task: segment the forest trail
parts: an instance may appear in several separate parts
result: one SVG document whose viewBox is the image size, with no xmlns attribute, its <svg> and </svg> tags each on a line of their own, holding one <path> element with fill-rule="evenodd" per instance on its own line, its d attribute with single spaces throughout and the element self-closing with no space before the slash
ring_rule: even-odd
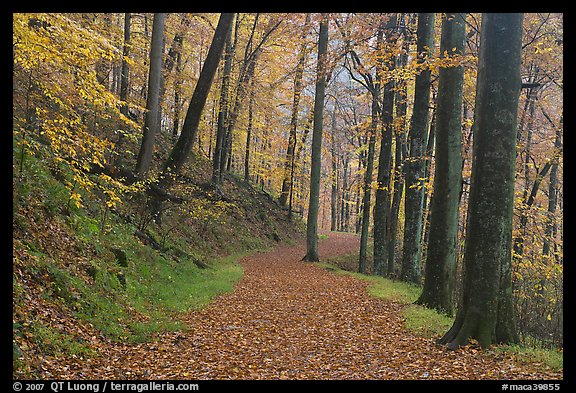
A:
<svg viewBox="0 0 576 393">
<path fill-rule="evenodd" d="M 219 296 L 203 310 L 186 314 L 184 318 L 190 329 L 184 332 L 163 333 L 153 342 L 131 345 L 118 343 L 102 349 L 100 356 L 89 360 L 62 359 L 56 364 L 45 365 L 44 369 L 53 378 L 94 379 L 562 379 L 562 373 L 530 368 L 514 361 L 511 356 L 467 347 L 452 351 L 435 345 L 433 341 L 408 332 L 404 327 L 400 311 L 402 305 L 369 296 L 366 290 L 368 282 L 346 275 L 338 274 L 300 260 L 305 253 L 305 245 L 281 246 L 269 252 L 256 253 L 243 259 L 244 276 L 232 292 Z M 357 251 L 359 238 L 353 235 L 329 233 L 328 238 L 319 241 L 320 258 Z"/>
</svg>

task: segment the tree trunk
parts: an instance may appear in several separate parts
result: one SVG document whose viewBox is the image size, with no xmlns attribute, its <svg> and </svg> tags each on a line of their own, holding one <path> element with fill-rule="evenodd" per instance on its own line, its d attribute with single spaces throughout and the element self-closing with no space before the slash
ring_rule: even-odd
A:
<svg viewBox="0 0 576 393">
<path fill-rule="evenodd" d="M 462 65 L 440 69 L 437 101 L 436 122 L 436 144 L 434 190 L 430 213 L 430 230 L 425 271 L 423 291 L 417 303 L 451 315 L 453 311 L 453 290 L 457 245 L 459 206 L 459 198 L 461 186 L 461 172 L 462 156 L 461 130 L 464 70 Z M 443 17 L 441 44 L 440 50 L 443 57 L 446 52 L 451 56 L 461 56 L 464 52 L 466 14 L 447 14 Z"/>
<path fill-rule="evenodd" d="M 514 172 L 516 157 L 516 142 L 518 103 L 521 84 L 520 69 L 522 50 L 522 27 L 523 13 L 485 13 L 482 18 L 481 37 L 478 72 L 472 170 L 464 262 L 464 276 L 462 300 L 453 326 L 439 341 L 452 349 L 468 343 L 470 339 L 476 339 L 484 349 L 494 343 L 514 343 L 518 341 L 512 297 L 511 270 L 512 222 L 514 199 Z"/>
<path fill-rule="evenodd" d="M 338 181 L 338 170 L 337 159 L 335 130 L 336 126 L 336 109 L 335 106 L 331 115 L 332 119 L 331 128 L 331 167 L 332 171 L 331 186 L 331 222 L 330 231 L 337 231 L 338 199 L 338 189 L 337 185 Z"/>
<path fill-rule="evenodd" d="M 401 200 L 404 190 L 404 161 L 407 155 L 406 150 L 406 132 L 405 128 L 407 108 L 407 88 L 406 81 L 401 80 L 397 82 L 395 102 L 396 108 L 396 118 L 394 130 L 395 142 L 395 155 L 393 193 L 389 222 L 388 254 L 387 259 L 388 263 L 387 270 L 387 275 L 393 278 L 396 255 L 397 231 Z M 400 27 L 404 37 L 403 50 L 398 59 L 400 69 L 406 67 L 408 58 L 408 41 L 405 30 L 404 21 L 404 16 L 402 13 Z"/>
<path fill-rule="evenodd" d="M 393 121 L 394 101 L 394 93 L 395 83 L 391 78 L 383 87 L 382 94 L 381 123 L 381 142 L 379 155 L 377 181 L 377 186 L 375 194 L 374 217 L 374 274 L 384 276 L 387 264 L 388 250 L 388 220 L 390 209 L 390 198 L 392 159 Z M 392 17 L 386 27 L 388 36 L 387 40 L 387 44 L 391 44 L 396 41 L 395 32 L 390 30 L 396 29 L 396 19 Z M 388 57 L 385 69 L 392 70 L 396 67 L 394 57 Z"/>
<path fill-rule="evenodd" d="M 229 32 L 226 39 L 226 46 L 224 58 L 224 65 L 222 73 L 222 80 L 220 93 L 219 108 L 217 120 L 216 143 L 213 156 L 213 160 L 212 183 L 221 183 L 221 162 L 223 158 L 223 149 L 226 131 L 226 124 L 228 116 L 228 106 L 230 77 L 235 49 L 235 45 L 232 45 L 232 37 L 231 32 Z M 231 23 L 229 27 L 233 27 Z M 236 32 L 238 28 L 236 25 Z"/>
<path fill-rule="evenodd" d="M 308 54 L 306 38 L 309 28 L 311 18 L 311 14 L 307 13 L 304 27 L 302 33 L 302 42 L 299 53 L 299 57 L 295 72 L 294 81 L 294 88 L 291 119 L 290 126 L 290 130 L 284 168 L 284 176 L 279 202 L 281 206 L 286 206 L 292 185 L 292 170 L 293 156 L 295 151 L 296 145 L 298 118 L 298 114 L 301 95 L 303 87 L 303 77 L 306 59 Z"/>
<path fill-rule="evenodd" d="M 150 50 L 150 63 L 147 98 L 145 121 L 143 131 L 143 136 L 140 150 L 138 156 L 136 166 L 136 171 L 139 176 L 144 176 L 149 170 L 151 165 L 153 154 L 155 141 L 155 137 L 158 132 L 159 99 L 160 87 L 160 81 L 162 69 L 162 49 L 163 45 L 164 29 L 166 13 L 155 13 L 154 17 L 152 33 L 152 40 Z"/>
<path fill-rule="evenodd" d="M 233 18 L 234 13 L 221 13 L 215 33 L 189 105 L 182 129 L 180 135 L 165 164 L 164 168 L 160 181 L 161 188 L 167 188 L 171 183 L 174 176 L 179 173 L 189 154 L 197 133 L 203 109 L 215 74 L 218 67 L 228 33 L 229 33 Z"/>
<path fill-rule="evenodd" d="M 255 79 L 252 77 L 251 83 L 250 96 L 249 100 L 248 115 L 248 122 L 246 140 L 245 148 L 244 171 L 244 180 L 249 183 L 250 177 L 250 172 L 249 168 L 250 160 L 250 152 L 251 136 L 253 125 L 253 116 L 254 98 L 255 88 L 254 83 Z"/>
<path fill-rule="evenodd" d="M 405 215 L 403 249 L 401 275 L 407 281 L 420 283 L 421 247 L 423 228 L 423 214 L 425 194 L 424 184 L 426 163 L 426 141 L 429 124 L 430 86 L 431 72 L 429 68 L 425 66 L 416 77 L 413 109 L 410 128 L 408 136 L 409 156 L 405 162 L 405 178 L 406 186 L 404 211 Z M 418 63 L 423 65 L 430 56 L 434 43 L 434 13 L 418 13 L 417 42 Z"/>
<path fill-rule="evenodd" d="M 130 30 L 131 26 L 131 13 L 125 13 L 124 24 L 124 33 L 123 56 L 121 66 L 120 89 L 120 101 L 122 102 L 121 106 L 120 111 L 124 116 L 128 117 L 128 99 L 129 77 L 129 68 L 128 59 L 130 52 L 130 38 L 131 34 Z"/>
<path fill-rule="evenodd" d="M 318 56 L 316 88 L 314 106 L 314 121 L 312 133 L 311 171 L 310 184 L 310 192 L 307 223 L 307 231 L 306 238 L 307 250 L 306 254 L 302 259 L 306 261 L 319 261 L 318 248 L 318 220 L 321 167 L 321 158 L 322 136 L 324 101 L 326 84 L 326 70 L 327 56 L 328 34 L 328 17 L 324 14 L 321 22 L 318 43 Z"/>
<path fill-rule="evenodd" d="M 556 254 L 556 244 L 555 239 L 557 232 L 556 218 L 554 217 L 558 201 L 558 181 L 557 177 L 558 167 L 558 162 L 554 162 L 550 171 L 548 201 L 548 207 L 547 211 L 548 215 L 545 233 L 545 238 L 543 246 L 543 255 L 549 257 L 551 253 L 551 244 L 553 244 L 553 254 L 555 258 L 558 262 L 558 257 Z M 557 155 L 562 146 L 561 137 L 561 128 L 557 127 L 555 134 L 556 135 L 554 145 Z"/>
</svg>

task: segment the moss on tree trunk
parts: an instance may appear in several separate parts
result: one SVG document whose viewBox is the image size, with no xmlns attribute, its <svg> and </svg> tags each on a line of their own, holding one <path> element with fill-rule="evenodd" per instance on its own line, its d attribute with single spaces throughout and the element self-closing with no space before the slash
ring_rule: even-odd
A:
<svg viewBox="0 0 576 393">
<path fill-rule="evenodd" d="M 452 348 L 467 344 L 470 339 L 476 339 L 483 348 L 496 343 L 518 342 L 512 303 L 511 268 L 512 222 L 514 195 L 514 170 L 516 158 L 517 109 L 521 82 L 520 74 L 522 25 L 523 13 L 493 14 L 483 14 L 476 101 L 472 171 L 466 242 L 465 246 L 463 296 L 454 325 L 440 341 Z"/>
</svg>

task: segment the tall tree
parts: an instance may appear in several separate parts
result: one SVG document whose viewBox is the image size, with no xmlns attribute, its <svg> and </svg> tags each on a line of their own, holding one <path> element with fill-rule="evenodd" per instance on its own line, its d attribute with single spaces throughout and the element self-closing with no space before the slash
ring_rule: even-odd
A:
<svg viewBox="0 0 576 393">
<path fill-rule="evenodd" d="M 419 282 L 421 259 L 421 242 L 423 230 L 424 181 L 425 177 L 427 132 L 429 127 L 429 116 L 431 72 L 426 65 L 426 61 L 431 55 L 434 43 L 434 13 L 418 13 L 417 42 L 418 63 L 421 68 L 415 79 L 414 101 L 410 127 L 407 140 L 409 152 L 409 156 L 405 163 L 405 181 L 406 185 L 405 198 L 405 213 L 403 251 L 401 273 L 406 281 Z"/>
<path fill-rule="evenodd" d="M 395 149 L 393 193 L 391 208 L 389 217 L 388 250 L 387 261 L 388 259 L 387 276 L 393 276 L 395 269 L 397 233 L 401 201 L 404 190 L 404 162 L 407 156 L 406 131 L 406 116 L 408 103 L 406 79 L 399 79 L 396 83 L 396 95 L 395 99 L 396 115 L 394 123 Z M 407 66 L 409 47 L 409 40 L 407 36 L 405 21 L 405 15 L 401 14 L 399 20 L 399 32 L 403 37 L 402 49 L 397 60 L 398 64 L 398 68 L 402 69 Z"/>
<path fill-rule="evenodd" d="M 306 261 L 319 261 L 318 248 L 318 223 L 319 201 L 321 169 L 321 158 L 322 136 L 324 104 L 326 81 L 328 34 L 328 15 L 323 13 L 320 25 L 318 44 L 318 56 L 316 88 L 314 106 L 314 118 L 312 134 L 311 170 L 310 181 L 310 191 L 307 224 L 307 231 L 306 238 L 307 250 L 306 254 L 302 259 Z"/>
<path fill-rule="evenodd" d="M 291 192 L 293 176 L 294 155 L 296 146 L 299 107 L 303 86 L 303 78 L 305 65 L 308 53 L 308 44 L 306 40 L 310 24 L 311 14 L 307 13 L 303 30 L 302 31 L 302 42 L 299 50 L 298 61 L 295 72 L 294 81 L 294 89 L 292 105 L 292 111 L 290 125 L 290 130 L 284 167 L 284 176 L 279 201 L 282 206 L 286 206 Z"/>
<path fill-rule="evenodd" d="M 453 313 L 453 288 L 457 246 L 459 200 L 461 185 L 462 146 L 461 135 L 464 70 L 461 60 L 464 50 L 466 14 L 448 14 L 443 15 L 441 41 L 441 56 L 453 64 L 440 68 L 436 116 L 436 146 L 434 188 L 430 214 L 430 228 L 423 291 L 417 302 L 448 314 Z M 411 278 L 418 278 L 417 272 L 411 272 Z"/>
<path fill-rule="evenodd" d="M 120 111 L 123 115 L 128 117 L 128 103 L 129 73 L 129 69 L 128 58 L 130 54 L 130 50 L 131 26 L 131 13 L 125 13 L 124 22 L 124 35 L 123 52 L 121 65 L 120 86 L 120 101 L 122 102 Z"/>
<path fill-rule="evenodd" d="M 232 35 L 229 31 L 226 40 L 224 58 L 224 64 L 222 72 L 222 79 L 220 91 L 219 106 L 217 121 L 216 142 L 213 159 L 212 183 L 220 183 L 222 179 L 221 176 L 221 166 L 223 146 L 226 133 L 226 122 L 228 117 L 229 97 L 229 89 L 232 65 L 237 39 L 232 45 Z M 236 24 L 235 35 L 238 31 L 239 18 L 237 18 Z M 230 23 L 230 28 L 233 26 Z"/>
<path fill-rule="evenodd" d="M 545 256 L 550 256 L 551 250 L 551 243 L 553 244 L 552 251 L 554 256 L 558 259 L 555 252 L 557 247 L 554 240 L 557 233 L 557 224 L 554 216 L 555 214 L 558 202 L 558 162 L 556 158 L 553 162 L 550 172 L 548 198 L 548 210 L 547 208 L 548 215 L 542 254 Z M 560 126 L 557 126 L 550 120 L 555 129 L 555 139 L 554 146 L 556 151 L 555 155 L 559 155 L 562 145 L 562 126 L 563 118 L 561 117 L 560 122 Z M 545 115 L 548 119 L 550 117 L 546 114 Z"/>
<path fill-rule="evenodd" d="M 154 149 L 155 137 L 158 132 L 159 120 L 158 122 L 159 110 L 160 84 L 162 68 L 162 57 L 164 37 L 164 30 L 166 15 L 165 13 L 155 13 L 154 16 L 152 32 L 152 38 L 150 50 L 150 62 L 148 82 L 148 86 L 145 121 L 143 129 L 143 137 L 136 164 L 136 171 L 139 176 L 145 175 L 150 168 Z"/>
<path fill-rule="evenodd" d="M 193 94 L 189 104 L 180 135 L 167 160 L 164 165 L 163 171 L 160 180 L 160 187 L 165 189 L 171 184 L 173 177 L 178 173 L 185 162 L 189 154 L 196 137 L 202 113 L 212 82 L 220 61 L 224 47 L 225 42 L 230 30 L 234 14 L 232 13 L 221 13 L 212 41 Z"/>
<path fill-rule="evenodd" d="M 390 210 L 390 198 L 392 158 L 393 124 L 394 116 L 395 82 L 393 78 L 389 77 L 382 89 L 381 124 L 381 140 L 378 164 L 377 185 L 375 194 L 374 217 L 374 273 L 383 276 L 387 265 L 388 249 L 388 217 Z M 384 48 L 386 52 L 390 51 L 391 47 L 396 41 L 397 37 L 396 33 L 397 25 L 395 14 L 389 18 L 385 28 L 386 34 L 386 44 Z M 395 56 L 389 54 L 381 53 L 380 69 L 390 71 L 395 69 Z"/>
<path fill-rule="evenodd" d="M 523 13 L 485 13 L 482 17 L 475 114 L 472 169 L 464 261 L 464 275 L 462 299 L 454 324 L 439 342 L 454 348 L 467 344 L 470 339 L 476 339 L 483 348 L 495 343 L 513 343 L 518 341 L 512 298 L 511 271 L 512 222 L 514 198 L 514 173 L 516 158 L 516 139 L 518 106 L 521 83 L 520 68 L 522 57 L 522 29 Z"/>
</svg>

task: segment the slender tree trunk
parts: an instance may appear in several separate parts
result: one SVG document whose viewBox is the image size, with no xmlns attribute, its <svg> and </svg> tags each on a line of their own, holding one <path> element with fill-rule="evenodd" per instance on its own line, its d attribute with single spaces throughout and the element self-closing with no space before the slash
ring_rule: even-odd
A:
<svg viewBox="0 0 576 393">
<path fill-rule="evenodd" d="M 387 275 L 393 278 L 395 269 L 396 249 L 398 221 L 402 196 L 404 191 L 404 161 L 407 155 L 406 150 L 406 132 L 405 128 L 407 108 L 407 88 L 406 81 L 401 80 L 397 83 L 395 100 L 396 110 L 396 117 L 394 130 L 395 142 L 395 155 L 393 193 L 392 202 L 389 220 L 388 218 L 389 225 L 388 254 L 387 259 L 388 263 L 387 270 Z M 408 58 L 408 42 L 405 31 L 404 22 L 404 15 L 402 15 L 400 20 L 402 33 L 405 37 L 403 45 L 403 51 L 399 56 L 398 62 L 400 68 L 406 67 Z"/>
<path fill-rule="evenodd" d="M 128 117 L 128 105 L 129 73 L 129 69 L 128 58 L 130 54 L 131 18 L 131 13 L 125 13 L 124 24 L 124 33 L 123 56 L 121 66 L 120 89 L 120 101 L 122 102 L 121 106 L 120 111 L 124 116 Z"/>
<path fill-rule="evenodd" d="M 250 163 L 250 152 L 251 136 L 253 125 L 253 112 L 255 87 L 254 84 L 255 79 L 253 77 L 251 83 L 250 96 L 249 100 L 248 115 L 248 123 L 245 148 L 244 173 L 244 180 L 249 183 L 250 175 L 249 165 Z"/>
<path fill-rule="evenodd" d="M 522 27 L 523 13 L 485 13 L 482 17 L 474 131 L 472 172 L 464 262 L 464 276 L 462 300 L 453 326 L 439 341 L 452 349 L 468 343 L 470 339 L 476 339 L 484 349 L 494 343 L 514 343 L 518 341 L 512 297 L 511 270 L 512 222 L 514 199 L 514 180 L 516 156 L 516 143 L 518 104 L 521 84 L 520 69 L 522 50 Z"/>
<path fill-rule="evenodd" d="M 342 187 L 342 194 L 340 212 L 340 226 L 339 230 L 347 232 L 349 231 L 349 192 L 348 177 L 349 159 L 346 155 L 343 159 L 343 164 Z"/>
<path fill-rule="evenodd" d="M 377 181 L 377 186 L 375 194 L 374 219 L 374 274 L 384 276 L 387 264 L 388 248 L 388 221 L 390 210 L 390 198 L 392 159 L 393 122 L 394 100 L 394 93 L 395 83 L 391 78 L 383 87 L 382 92 L 381 125 L 381 134 L 382 136 L 379 155 Z M 396 29 L 396 22 L 395 18 L 391 18 L 391 22 L 387 24 L 388 33 L 387 44 L 395 43 L 396 39 L 395 34 L 391 29 Z M 394 70 L 395 66 L 395 58 L 388 55 L 387 64 L 384 64 L 388 70 Z"/>
<path fill-rule="evenodd" d="M 430 231 L 425 269 L 424 286 L 423 291 L 417 302 L 426 306 L 451 315 L 453 311 L 453 290 L 457 245 L 459 206 L 459 198 L 461 186 L 461 169 L 462 155 L 461 131 L 464 70 L 462 65 L 440 69 L 436 116 L 436 145 L 434 191 L 430 213 Z M 446 14 L 442 22 L 441 53 L 456 56 L 463 55 L 465 35 L 465 14 Z"/>
<path fill-rule="evenodd" d="M 172 136 L 175 141 L 177 137 L 179 130 L 180 121 L 181 101 L 182 77 L 181 52 L 176 54 L 176 79 L 174 89 L 174 98 L 173 119 Z M 211 142 L 210 144 L 209 150 L 211 147 Z M 209 155 L 210 157 L 210 150 Z"/>
<path fill-rule="evenodd" d="M 423 209 L 422 223 L 423 231 L 422 229 L 421 254 L 421 259 L 426 261 L 427 247 L 429 237 L 430 217 L 429 207 L 434 193 L 432 191 L 429 196 L 428 188 L 424 182 L 423 187 Z M 424 163 L 424 181 L 428 181 L 430 178 L 431 166 L 434 153 L 436 121 L 435 111 L 433 109 L 430 124 L 430 129 L 427 140 Z M 435 95 L 434 95 L 431 100 L 436 103 Z"/>
<path fill-rule="evenodd" d="M 520 137 L 524 130 L 524 126 L 526 126 L 526 139 L 524 145 L 524 188 L 522 198 L 523 202 L 521 206 L 520 223 L 518 231 L 518 235 L 514 240 L 514 257 L 519 260 L 522 258 L 524 251 L 524 246 L 526 231 L 531 205 L 527 204 L 529 196 L 530 184 L 530 164 L 533 126 L 535 110 L 535 105 L 536 95 L 535 88 L 530 88 L 527 94 L 525 109 L 522 115 L 518 134 Z M 526 112 L 528 115 L 528 119 L 525 125 Z M 534 184 L 538 181 L 538 173 L 537 175 Z"/>
<path fill-rule="evenodd" d="M 296 145 L 298 118 L 298 114 L 301 95 L 303 87 L 303 77 L 306 59 L 308 54 L 306 38 L 309 28 L 311 18 L 311 14 L 307 13 L 304 27 L 302 33 L 302 42 L 299 53 L 299 57 L 294 78 L 294 88 L 291 119 L 290 126 L 290 131 L 286 153 L 284 172 L 284 176 L 279 202 L 281 206 L 286 206 L 292 185 L 292 171 L 293 156 L 295 151 Z"/>
<path fill-rule="evenodd" d="M 362 205 L 360 223 L 360 235 L 361 233 L 359 256 L 359 272 L 364 274 L 367 273 L 367 251 L 369 232 L 371 200 L 374 160 L 376 137 L 379 119 L 378 118 L 378 98 L 377 93 L 372 96 L 372 106 L 371 123 L 368 138 L 368 150 L 365 154 L 365 170 L 363 186 L 363 190 Z"/>
<path fill-rule="evenodd" d="M 548 215 L 545 233 L 545 238 L 543 246 L 543 255 L 549 257 L 551 253 L 551 244 L 553 244 L 553 254 L 556 260 L 558 260 L 556 253 L 556 244 L 555 239 L 557 232 L 557 227 L 555 215 L 558 202 L 558 181 L 557 177 L 558 169 L 558 163 L 556 160 L 552 165 L 550 172 L 548 198 L 548 207 L 547 211 Z M 556 135 L 554 145 L 557 155 L 562 146 L 561 137 L 561 128 L 557 127 L 555 134 Z"/>
<path fill-rule="evenodd" d="M 217 120 L 216 143 L 213 156 L 213 160 L 212 183 L 220 183 L 222 179 L 221 176 L 221 163 L 223 156 L 223 149 L 226 131 L 226 123 L 228 116 L 228 106 L 230 77 L 235 49 L 235 45 L 232 45 L 232 37 L 231 32 L 229 32 L 226 41 L 226 46 L 224 58 L 224 65 L 222 73 L 222 78 L 218 113 Z M 229 27 L 233 27 L 231 23 Z M 236 25 L 236 30 L 239 28 Z"/>
<path fill-rule="evenodd" d="M 154 17 L 152 33 L 152 39 L 150 51 L 150 68 L 149 73 L 146 112 L 142 141 L 136 164 L 136 171 L 139 176 L 144 176 L 149 170 L 151 165 L 153 154 L 155 141 L 155 137 L 158 132 L 159 101 L 160 85 L 160 81 L 162 69 L 162 51 L 166 13 L 155 13 Z"/>
<path fill-rule="evenodd" d="M 314 109 L 314 121 L 312 137 L 312 149 L 310 187 L 310 192 L 307 223 L 307 250 L 306 255 L 302 259 L 306 261 L 319 261 L 318 248 L 318 223 L 319 199 L 321 168 L 321 158 L 322 136 L 324 102 L 326 83 L 326 70 L 327 56 L 328 34 L 328 16 L 324 13 L 320 26 L 318 45 L 318 55 L 317 76 Z"/>
<path fill-rule="evenodd" d="M 332 120 L 331 127 L 331 167 L 332 171 L 331 188 L 331 223 L 330 230 L 333 231 L 337 230 L 337 215 L 338 213 L 337 208 L 338 206 L 337 201 L 338 197 L 337 190 L 338 192 L 337 181 L 338 176 L 337 165 L 336 138 L 335 130 L 336 126 L 336 112 L 335 107 L 331 115 Z"/>
<path fill-rule="evenodd" d="M 416 77 L 413 109 L 410 128 L 408 136 L 409 156 L 405 163 L 405 180 L 406 184 L 405 203 L 405 215 L 403 249 L 403 253 L 401 269 L 401 277 L 410 282 L 420 282 L 420 277 L 422 249 L 423 218 L 425 194 L 424 180 L 426 176 L 426 140 L 429 124 L 430 86 L 431 70 L 425 66 Z M 431 55 L 434 42 L 434 13 L 418 13 L 417 42 L 418 63 L 422 66 Z"/>
</svg>

